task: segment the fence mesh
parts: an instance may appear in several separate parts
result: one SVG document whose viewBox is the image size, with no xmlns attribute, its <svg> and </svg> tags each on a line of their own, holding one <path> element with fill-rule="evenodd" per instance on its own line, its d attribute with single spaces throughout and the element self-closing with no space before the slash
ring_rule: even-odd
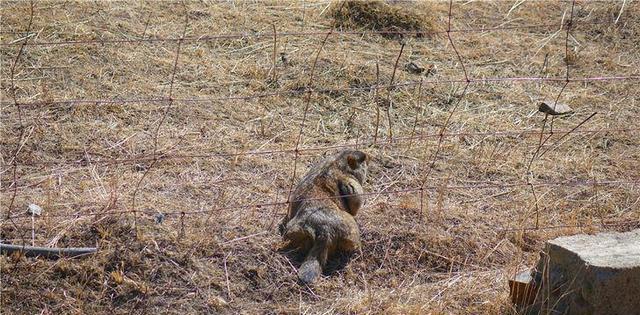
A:
<svg viewBox="0 0 640 315">
<path fill-rule="evenodd" d="M 446 2 L 394 4 L 431 6 L 437 26 L 424 32 L 337 29 L 328 24 L 331 3 L 276 3 L 230 2 L 210 3 L 215 9 L 193 2 L 146 3 L 119 8 L 117 4 L 78 5 L 63 22 L 53 22 L 64 8 L 58 2 L 3 2 L 7 17 L 2 22 L 2 188 L 2 242 L 19 244 L 90 246 L 99 240 L 69 238 L 113 216 L 143 228 L 166 226 L 182 238 L 203 232 L 224 243 L 267 235 L 275 239 L 275 225 L 285 213 L 292 189 L 314 160 L 344 148 L 359 148 L 372 156 L 370 176 L 365 187 L 367 203 L 359 218 L 366 238 L 378 232 L 373 226 L 388 224 L 398 228 L 441 226 L 471 225 L 495 232 L 497 245 L 511 233 L 560 229 L 626 229 L 640 225 L 638 154 L 638 49 L 632 33 L 640 29 L 634 20 L 637 4 L 576 1 L 523 3 L 489 2 L 482 3 Z M 574 113 L 558 117 L 537 111 L 539 102 L 574 106 Z M 480 254 L 466 263 L 452 257 L 448 263 L 481 266 Z M 45 209 L 40 217 L 26 212 L 27 205 L 34 203 Z M 554 13 L 541 23 L 530 16 Z M 282 17 L 283 12 L 298 14 L 301 18 Z M 499 14 L 487 14 L 494 5 Z"/>
</svg>

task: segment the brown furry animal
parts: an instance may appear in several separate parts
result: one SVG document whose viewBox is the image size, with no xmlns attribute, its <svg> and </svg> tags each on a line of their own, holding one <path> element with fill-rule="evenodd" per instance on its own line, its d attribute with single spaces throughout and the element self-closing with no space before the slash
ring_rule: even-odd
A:
<svg viewBox="0 0 640 315">
<path fill-rule="evenodd" d="M 360 247 L 360 236 L 358 227 L 353 217 L 363 204 L 363 198 L 359 194 L 363 193 L 362 185 L 366 177 L 368 156 L 363 152 L 352 150 L 345 150 L 316 163 L 311 169 L 300 181 L 291 195 L 289 211 L 280 226 L 280 231 L 284 239 L 289 242 L 287 247 L 300 249 L 307 253 L 305 259 L 298 272 L 299 279 L 306 284 L 312 283 L 321 273 L 329 257 L 338 251 L 352 252 Z"/>
</svg>

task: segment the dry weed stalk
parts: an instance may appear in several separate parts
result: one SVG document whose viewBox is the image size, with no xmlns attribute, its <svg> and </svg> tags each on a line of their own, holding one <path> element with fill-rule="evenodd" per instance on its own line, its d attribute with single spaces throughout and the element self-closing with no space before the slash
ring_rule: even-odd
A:
<svg viewBox="0 0 640 315">
<path fill-rule="evenodd" d="M 288 195 L 287 200 L 289 200 L 291 196 L 296 178 L 297 165 L 299 153 L 299 149 L 303 134 L 306 122 L 311 100 L 311 96 L 313 92 L 312 87 L 314 80 L 314 73 L 317 65 L 318 59 L 332 31 L 331 29 L 326 35 L 317 51 L 311 70 L 308 83 L 306 87 L 306 95 L 302 121 L 301 121 L 299 131 L 296 139 L 294 152 L 293 169 L 289 191 Z"/>
</svg>

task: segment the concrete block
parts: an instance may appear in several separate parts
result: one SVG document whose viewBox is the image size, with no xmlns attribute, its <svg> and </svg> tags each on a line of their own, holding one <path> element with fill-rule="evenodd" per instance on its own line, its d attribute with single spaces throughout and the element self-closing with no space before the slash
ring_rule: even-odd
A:
<svg viewBox="0 0 640 315">
<path fill-rule="evenodd" d="M 640 229 L 624 233 L 602 233 L 594 235 L 578 235 L 563 237 L 548 241 L 534 274 L 534 282 L 540 284 L 533 307 L 529 309 L 529 314 L 564 314 L 573 315 L 604 314 L 615 315 L 640 314 Z"/>
</svg>

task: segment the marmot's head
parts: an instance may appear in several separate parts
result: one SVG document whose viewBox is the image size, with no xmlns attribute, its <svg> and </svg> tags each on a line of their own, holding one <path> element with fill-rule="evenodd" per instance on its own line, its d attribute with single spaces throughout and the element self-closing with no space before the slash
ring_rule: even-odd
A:
<svg viewBox="0 0 640 315">
<path fill-rule="evenodd" d="M 344 172 L 348 174 L 352 175 L 362 184 L 364 183 L 367 173 L 367 163 L 369 159 L 368 155 L 362 151 L 354 150 L 344 150 L 337 155 L 336 162 L 339 168 Z"/>
</svg>

